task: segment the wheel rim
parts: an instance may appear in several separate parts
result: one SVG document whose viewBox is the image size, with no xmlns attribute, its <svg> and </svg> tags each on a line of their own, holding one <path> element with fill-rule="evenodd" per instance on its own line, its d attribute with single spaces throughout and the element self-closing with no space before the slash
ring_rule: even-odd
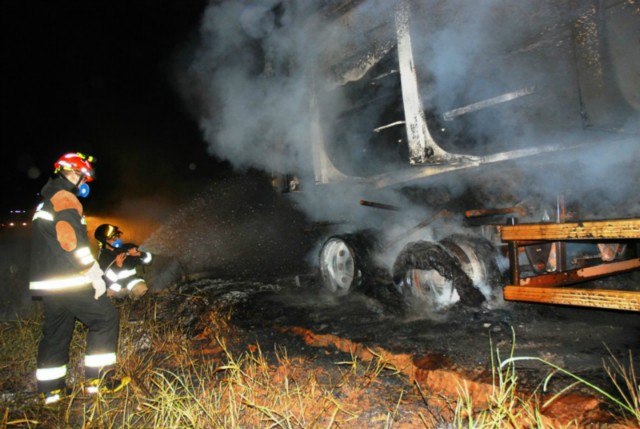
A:
<svg viewBox="0 0 640 429">
<path fill-rule="evenodd" d="M 409 293 L 414 296 L 430 301 L 438 308 L 448 307 L 456 303 L 460 300 L 459 294 L 455 289 L 451 280 L 444 277 L 436 270 L 428 270 L 412 269 L 407 271 L 405 282 Z"/>
<path fill-rule="evenodd" d="M 424 297 L 423 301 L 437 309 L 448 307 L 459 301 L 465 305 L 477 305 L 485 300 L 484 295 L 474 287 L 472 281 L 462 269 L 459 262 L 448 251 L 442 244 L 425 241 L 419 241 L 406 244 L 394 262 L 393 273 L 393 281 L 404 296 L 416 296 L 415 292 L 419 293 L 418 297 Z"/>
<path fill-rule="evenodd" d="M 446 238 L 440 242 L 451 254 L 459 262 L 460 266 L 465 273 L 471 280 L 475 288 L 481 292 L 487 301 L 494 299 L 495 295 L 494 289 L 500 289 L 497 285 L 500 280 L 500 271 L 496 256 L 497 252 L 489 241 L 484 238 L 475 236 L 453 235 Z"/>
<path fill-rule="evenodd" d="M 320 266 L 324 287 L 332 292 L 339 294 L 348 292 L 353 286 L 356 270 L 355 256 L 350 247 L 344 240 L 337 238 L 330 238 L 323 246 L 320 253 Z"/>
<path fill-rule="evenodd" d="M 455 243 L 464 254 L 464 258 L 457 257 L 463 270 L 469 277 L 475 285 L 478 285 L 486 282 L 488 278 L 487 270 L 483 263 L 479 258 L 476 250 L 469 246 L 463 243 Z"/>
</svg>

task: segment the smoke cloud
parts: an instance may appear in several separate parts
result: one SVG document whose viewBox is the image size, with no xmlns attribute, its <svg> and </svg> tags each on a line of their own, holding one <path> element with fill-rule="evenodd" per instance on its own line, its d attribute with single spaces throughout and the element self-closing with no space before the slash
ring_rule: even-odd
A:
<svg viewBox="0 0 640 429">
<path fill-rule="evenodd" d="M 188 70 L 183 70 L 179 79 L 184 98 L 198 118 L 211 154 L 230 161 L 239 170 L 251 168 L 296 174 L 303 183 L 298 205 L 314 220 L 347 220 L 359 227 L 384 227 L 392 238 L 428 218 L 443 206 L 463 209 L 452 202 L 466 196 L 466 203 L 487 207 L 521 203 L 538 196 L 554 202 L 557 192 L 569 192 L 568 202 L 592 207 L 591 215 L 637 215 L 639 113 L 628 101 L 637 99 L 637 90 L 617 81 L 630 74 L 617 72 L 621 58 L 640 58 L 637 46 L 612 50 L 607 44 L 622 40 L 617 32 L 609 41 L 603 33 L 593 36 L 597 15 L 596 2 L 570 2 L 546 0 L 533 5 L 499 0 L 428 2 L 411 2 L 410 20 L 416 72 L 422 92 L 421 96 L 433 136 L 447 151 L 480 155 L 525 148 L 556 145 L 568 147 L 593 142 L 588 150 L 571 151 L 512 162 L 507 170 L 495 165 L 467 174 L 447 174 L 405 187 L 376 191 L 362 184 L 314 187 L 312 141 L 318 120 L 333 163 L 352 176 L 383 173 L 408 167 L 400 144 L 383 146 L 375 140 L 386 133 L 372 129 L 405 120 L 395 109 L 356 101 L 358 91 L 369 90 L 373 93 L 366 101 L 398 97 L 399 87 L 386 77 L 398 69 L 382 69 L 381 64 L 394 64 L 395 12 L 402 1 L 304 1 L 255 0 L 211 2 L 202 19 L 199 46 Z M 631 3 L 607 12 L 613 26 L 635 28 Z M 359 206 L 358 201 L 369 198 L 400 207 L 402 212 L 391 212 Z M 461 220 L 461 215 L 451 214 L 431 225 L 438 234 Z M 597 95 L 609 91 L 616 106 L 599 103 Z M 611 52 L 606 71 L 604 58 L 594 58 L 593 52 Z M 388 126 L 392 133 L 403 128 Z"/>
</svg>

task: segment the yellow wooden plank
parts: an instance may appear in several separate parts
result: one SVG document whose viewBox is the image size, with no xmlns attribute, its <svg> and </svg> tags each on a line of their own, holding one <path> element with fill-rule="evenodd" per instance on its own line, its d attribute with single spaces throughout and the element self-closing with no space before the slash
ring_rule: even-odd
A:
<svg viewBox="0 0 640 429">
<path fill-rule="evenodd" d="M 640 292 L 631 291 L 588 289 L 581 289 L 558 287 L 545 287 L 517 286 L 509 285 L 504 287 L 504 297 L 506 300 L 568 305 L 622 310 L 631 311 L 640 311 Z"/>
<path fill-rule="evenodd" d="M 633 219 L 626 219 L 593 221 L 558 223 L 545 223 L 510 225 L 505 225 L 500 227 L 502 241 L 544 240 L 564 240 L 635 239 L 640 238 L 640 219 L 635 218 Z"/>
</svg>

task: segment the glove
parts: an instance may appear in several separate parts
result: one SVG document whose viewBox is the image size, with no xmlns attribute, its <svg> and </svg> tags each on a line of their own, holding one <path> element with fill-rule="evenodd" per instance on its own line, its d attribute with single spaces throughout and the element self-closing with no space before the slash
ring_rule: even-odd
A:
<svg viewBox="0 0 640 429">
<path fill-rule="evenodd" d="M 119 254 L 118 254 L 115 259 L 115 263 L 117 267 L 122 268 L 124 261 L 128 255 L 126 252 L 124 252 Z"/>
<path fill-rule="evenodd" d="M 94 297 L 97 301 L 106 291 L 106 286 L 105 282 L 102 277 L 104 273 L 96 261 L 84 275 L 90 280 L 95 291 Z"/>
</svg>

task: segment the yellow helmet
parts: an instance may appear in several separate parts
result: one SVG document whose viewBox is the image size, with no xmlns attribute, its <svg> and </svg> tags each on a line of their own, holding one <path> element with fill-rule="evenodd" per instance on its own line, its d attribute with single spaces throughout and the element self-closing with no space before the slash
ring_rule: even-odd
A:
<svg viewBox="0 0 640 429">
<path fill-rule="evenodd" d="M 97 227 L 94 233 L 94 237 L 103 245 L 110 239 L 121 234 L 121 232 L 117 226 L 109 224 L 102 224 Z"/>
</svg>

